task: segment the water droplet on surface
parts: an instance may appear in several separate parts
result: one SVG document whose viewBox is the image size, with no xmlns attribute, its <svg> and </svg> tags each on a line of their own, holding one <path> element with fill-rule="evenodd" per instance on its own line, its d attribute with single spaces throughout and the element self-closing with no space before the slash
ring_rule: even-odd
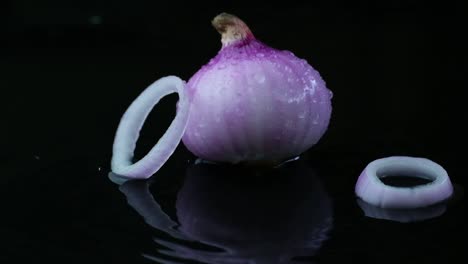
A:
<svg viewBox="0 0 468 264">
<path fill-rule="evenodd" d="M 312 101 L 313 103 L 317 103 L 317 99 L 314 98 Z"/>
<path fill-rule="evenodd" d="M 300 113 L 298 116 L 299 119 L 304 119 L 306 115 L 305 113 Z"/>
<path fill-rule="evenodd" d="M 265 81 L 265 77 L 264 75 L 260 73 L 256 73 L 254 76 L 254 79 L 259 83 L 264 83 Z"/>
</svg>

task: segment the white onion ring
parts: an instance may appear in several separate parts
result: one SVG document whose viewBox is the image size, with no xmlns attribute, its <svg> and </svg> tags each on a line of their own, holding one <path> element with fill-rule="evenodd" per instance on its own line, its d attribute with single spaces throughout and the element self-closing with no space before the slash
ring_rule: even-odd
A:
<svg viewBox="0 0 468 264">
<path fill-rule="evenodd" d="M 112 172 L 125 177 L 143 179 L 148 178 L 161 168 L 175 150 L 179 143 L 185 131 L 189 114 L 190 105 L 185 90 L 185 82 L 175 76 L 168 76 L 160 79 L 153 83 L 138 96 L 132 103 L 123 116 L 118 127 L 114 141 L 111 165 Z M 147 155 L 137 162 L 132 165 L 132 160 L 137 141 L 139 137 L 139 133 L 147 117 L 153 108 L 159 101 L 163 97 L 174 92 L 178 93 L 179 98 L 176 116 L 165 133 Z"/>
<path fill-rule="evenodd" d="M 438 164 L 428 159 L 411 157 L 396 156 L 376 160 L 368 164 L 360 176 L 356 184 L 355 191 L 356 195 L 366 202 L 382 208 L 416 208 L 429 206 L 448 199 L 453 193 L 453 187 L 446 171 Z M 386 185 L 378 178 L 383 177 L 387 174 L 406 176 L 411 176 L 433 180 L 430 183 L 413 187 L 397 187 Z"/>
</svg>

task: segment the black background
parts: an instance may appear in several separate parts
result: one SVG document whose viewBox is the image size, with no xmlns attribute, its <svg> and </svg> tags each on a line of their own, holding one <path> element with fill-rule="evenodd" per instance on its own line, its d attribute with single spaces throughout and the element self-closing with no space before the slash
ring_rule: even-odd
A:
<svg viewBox="0 0 468 264">
<path fill-rule="evenodd" d="M 9 239 L 17 239 L 17 244 L 10 242 L 10 256 L 16 256 L 31 247 L 38 254 L 70 239 L 59 235 L 53 243 L 42 243 L 38 236 L 48 236 L 45 230 L 31 233 L 34 228 L 24 229 L 32 222 L 16 222 L 20 218 L 29 218 L 33 215 L 42 215 L 42 223 L 47 223 L 66 208 L 86 208 L 99 197 L 99 205 L 107 206 L 99 188 L 111 188 L 104 179 L 108 171 L 114 133 L 122 114 L 134 98 L 153 81 L 167 75 L 175 75 L 187 80 L 220 49 L 219 34 L 210 26 L 210 20 L 223 10 L 237 15 L 248 24 L 258 39 L 275 48 L 291 50 L 318 70 L 334 94 L 332 120 L 328 131 L 321 141 L 304 155 L 326 167 L 343 167 L 338 174 L 330 176 L 327 181 L 329 186 L 343 182 L 341 189 L 330 189 L 332 194 L 352 200 L 352 186 L 363 167 L 373 159 L 394 155 L 422 156 L 432 159 L 446 168 L 454 182 L 464 186 L 464 156 L 466 112 L 464 74 L 465 46 L 461 5 L 447 3 L 431 5 L 422 1 L 382 1 L 342 4 L 337 1 L 310 1 L 306 4 L 281 3 L 256 6 L 225 1 L 193 7 L 180 2 L 100 0 L 61 1 L 55 0 L 34 1 L 19 0 L 1 3 L 0 83 L 2 119 L 0 133 L 0 156 L 7 217 L 9 223 L 2 232 Z M 138 145 L 137 156 L 143 156 L 162 134 L 174 115 L 176 96 L 168 96 L 151 114 Z M 163 169 L 162 174 L 180 174 L 187 162 L 194 159 L 181 144 L 176 154 Z M 39 204 L 61 199 L 66 193 L 69 205 L 62 208 L 49 207 Z M 30 214 L 19 215 L 32 199 L 38 199 L 36 211 Z M 81 256 L 97 256 L 102 248 L 90 246 Z M 83 202 L 80 190 L 74 197 L 70 186 L 91 192 Z M 55 232 L 83 234 L 56 220 L 64 229 Z M 46 193 L 58 190 L 58 194 L 40 200 Z M 79 254 L 61 250 L 63 257 Z M 450 253 L 454 256 L 456 242 L 452 242 Z M 88 240 L 97 240 L 90 230 Z M 117 233 L 109 231 L 107 235 L 118 237 Z M 14 258 L 4 254 L 9 262 Z M 451 218 L 462 217 L 460 212 Z M 352 238 L 341 243 L 352 243 Z M 338 261 L 339 257 L 329 259 Z"/>
</svg>

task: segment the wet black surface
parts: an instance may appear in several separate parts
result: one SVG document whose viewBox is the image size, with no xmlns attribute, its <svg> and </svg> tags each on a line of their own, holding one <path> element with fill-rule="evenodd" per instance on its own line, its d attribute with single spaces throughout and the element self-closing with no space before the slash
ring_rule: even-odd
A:
<svg viewBox="0 0 468 264">
<path fill-rule="evenodd" d="M 4 202 L 1 229 L 3 245 L 1 254 L 3 263 L 19 263 L 25 261 L 47 262 L 66 259 L 70 263 L 97 261 L 104 263 L 149 263 L 152 259 L 159 263 L 195 263 L 187 260 L 195 260 L 206 263 L 292 263 L 292 258 L 311 263 L 333 263 L 349 260 L 353 263 L 370 263 L 378 259 L 382 263 L 400 262 L 406 263 L 423 261 L 427 263 L 447 262 L 456 264 L 465 239 L 463 232 L 465 226 L 463 198 L 427 210 L 397 211 L 377 211 L 364 205 L 353 196 L 353 186 L 363 162 L 356 157 L 332 157 L 311 155 L 295 162 L 289 163 L 277 170 L 257 172 L 251 169 L 208 164 L 194 164 L 193 160 L 182 159 L 185 153 L 182 148 L 162 171 L 149 181 L 132 181 L 117 185 L 108 178 L 107 168 L 83 157 L 51 162 L 31 159 L 30 172 L 4 178 L 1 197 Z M 455 181 L 461 170 L 454 167 L 449 170 Z"/>
<path fill-rule="evenodd" d="M 176 3 L 161 7 L 157 2 L 97 1 L 43 1 L 41 6 L 18 0 L 1 7 L 0 79 L 2 120 L 0 132 L 1 201 L 0 230 L 0 263 L 175 263 L 255 263 L 293 263 L 291 259 L 308 263 L 459 263 L 466 243 L 463 195 L 446 204 L 415 211 L 383 211 L 356 200 L 353 189 L 359 174 L 371 160 L 393 155 L 409 155 L 429 158 L 443 166 L 459 190 L 464 188 L 466 171 L 464 124 L 466 120 L 463 93 L 461 8 L 451 5 L 432 7 L 419 1 L 341 6 L 333 1 L 295 5 L 240 8 L 222 4 L 195 12 Z M 259 38 L 276 48 L 287 49 L 308 60 L 321 74 L 334 94 L 332 120 L 328 131 L 321 141 L 298 161 L 278 171 L 265 172 L 195 163 L 196 158 L 181 145 L 165 166 L 148 182 L 113 183 L 108 176 L 113 136 L 121 116 L 132 100 L 149 84 L 163 76 L 174 74 L 186 80 L 215 54 L 220 46 L 218 34 L 210 26 L 209 20 L 220 11 L 230 11 L 245 19 Z M 162 134 L 174 115 L 176 96 L 168 96 L 151 113 L 138 143 L 136 157 L 142 157 Z"/>
</svg>

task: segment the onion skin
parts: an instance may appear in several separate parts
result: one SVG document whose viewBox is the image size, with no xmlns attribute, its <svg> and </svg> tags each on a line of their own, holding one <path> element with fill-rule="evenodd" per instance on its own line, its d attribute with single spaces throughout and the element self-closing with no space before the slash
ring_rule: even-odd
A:
<svg viewBox="0 0 468 264">
<path fill-rule="evenodd" d="M 201 158 L 214 161 L 236 163 L 244 161 L 249 162 L 277 162 L 299 155 L 317 143 L 328 128 L 332 110 L 331 101 L 332 94 L 319 74 L 304 60 L 297 57 L 289 51 L 282 51 L 271 48 L 256 39 L 241 20 L 231 15 L 222 14 L 219 16 L 228 16 L 236 22 L 223 28 L 223 47 L 215 57 L 198 71 L 187 83 L 187 92 L 192 107 L 185 134 L 182 139 L 186 147 L 193 153 Z M 228 35 L 230 26 L 245 34 Z"/>
</svg>

